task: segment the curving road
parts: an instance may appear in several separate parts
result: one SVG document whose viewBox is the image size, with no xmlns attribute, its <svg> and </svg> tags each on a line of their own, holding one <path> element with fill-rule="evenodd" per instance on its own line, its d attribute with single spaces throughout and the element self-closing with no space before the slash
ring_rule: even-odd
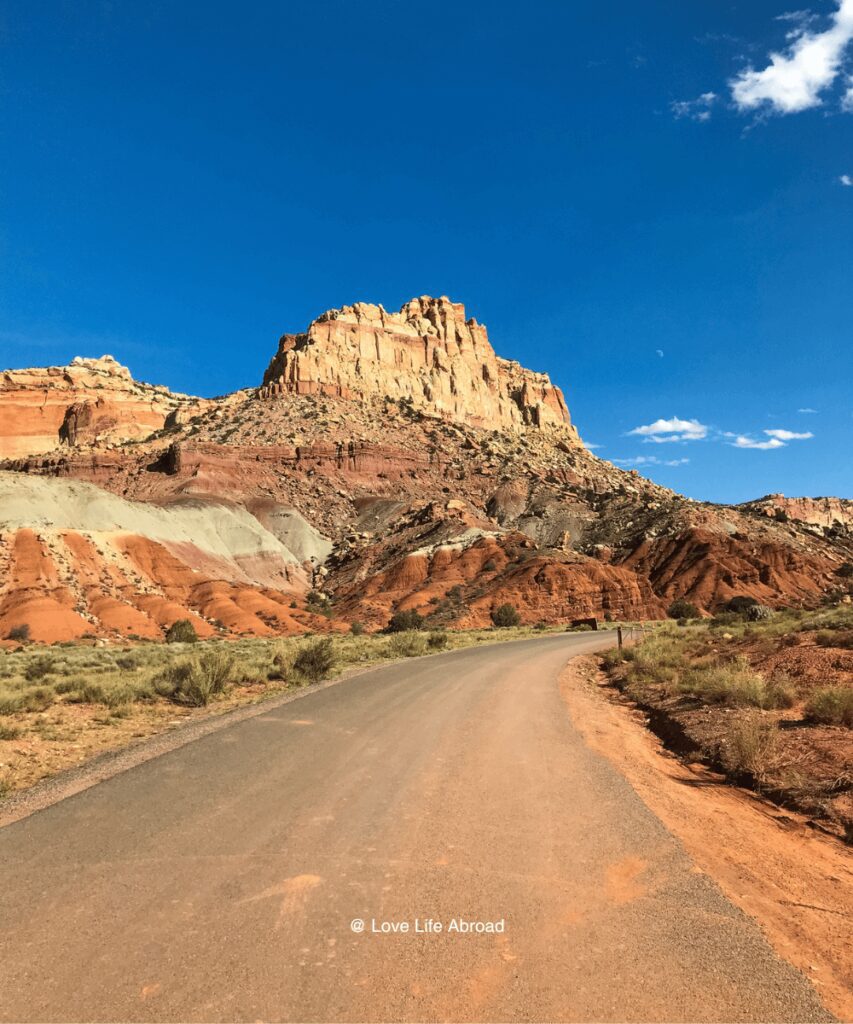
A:
<svg viewBox="0 0 853 1024">
<path fill-rule="evenodd" d="M 23 1021 L 488 1020 L 801 1021 L 830 1019 L 801 975 L 773 954 L 755 924 L 730 905 L 610 764 L 584 746 L 560 699 L 556 679 L 570 656 L 608 644 L 607 637 L 554 637 L 456 652 L 380 668 L 226 728 L 132 769 L 0 831 L 0 1019 Z M 482 933 L 447 930 L 452 921 L 491 923 L 496 930 Z M 443 932 L 415 932 L 415 920 L 441 922 Z M 381 925 L 411 930 L 372 934 L 371 922 Z M 367 923 L 361 935 L 350 930 L 354 918 Z"/>
</svg>

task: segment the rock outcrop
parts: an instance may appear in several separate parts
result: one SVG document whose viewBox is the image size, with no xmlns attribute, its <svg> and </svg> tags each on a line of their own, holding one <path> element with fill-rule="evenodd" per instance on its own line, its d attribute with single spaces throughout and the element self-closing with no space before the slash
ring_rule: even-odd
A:
<svg viewBox="0 0 853 1024">
<path fill-rule="evenodd" d="M 793 521 L 827 529 L 839 527 L 853 528 L 853 501 L 834 497 L 800 498 L 790 498 L 780 494 L 773 494 L 739 506 L 742 509 L 782 521 Z"/>
<path fill-rule="evenodd" d="M 305 334 L 285 334 L 264 376 L 261 397 L 270 398 L 283 394 L 313 394 L 352 399 L 387 396 L 438 416 L 493 430 L 556 427 L 574 434 L 563 393 L 543 373 L 536 373 L 497 356 L 482 325 L 466 317 L 464 306 L 445 298 L 422 297 L 411 300 L 397 313 L 389 313 L 380 305 L 360 303 L 327 312 L 310 324 Z"/>
<path fill-rule="evenodd" d="M 0 458 L 14 458 L 50 452 L 65 446 L 117 443 L 145 438 L 169 424 L 183 422 L 209 405 L 209 401 L 171 392 L 168 388 L 135 382 L 129 370 L 110 356 L 95 359 L 75 358 L 69 366 L 4 371 L 0 377 Z"/>
</svg>

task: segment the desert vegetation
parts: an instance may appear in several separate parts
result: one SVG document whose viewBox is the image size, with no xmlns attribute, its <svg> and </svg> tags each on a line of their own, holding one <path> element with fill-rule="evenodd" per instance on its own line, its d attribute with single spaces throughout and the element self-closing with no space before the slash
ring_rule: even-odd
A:
<svg viewBox="0 0 853 1024">
<path fill-rule="evenodd" d="M 733 599 L 714 619 L 672 622 L 662 625 L 637 645 L 607 652 L 602 659 L 616 687 L 648 713 L 650 723 L 668 744 L 686 757 L 703 759 L 738 782 L 753 787 L 781 803 L 808 812 L 834 831 L 853 839 L 853 731 L 853 656 L 850 639 L 853 628 L 853 605 L 841 604 L 816 611 L 771 611 L 753 601 Z"/>
<path fill-rule="evenodd" d="M 93 642 L 44 646 L 29 643 L 22 632 L 18 646 L 0 649 L 0 793 L 7 793 L 99 753 L 170 728 L 195 715 L 224 711 L 333 678 L 347 670 L 388 660 L 422 656 L 456 648 L 535 635 L 542 630 L 524 627 L 464 631 L 426 630 L 420 617 L 404 613 L 387 634 L 368 634 L 361 628 L 328 636 L 307 636 L 284 639 L 200 640 L 180 622 L 174 624 L 166 644 L 141 642 L 111 646 Z"/>
</svg>

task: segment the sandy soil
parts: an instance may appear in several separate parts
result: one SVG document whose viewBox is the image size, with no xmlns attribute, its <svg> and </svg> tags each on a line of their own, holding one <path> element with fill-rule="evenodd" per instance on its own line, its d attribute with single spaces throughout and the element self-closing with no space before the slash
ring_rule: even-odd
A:
<svg viewBox="0 0 853 1024">
<path fill-rule="evenodd" d="M 842 843 L 810 830 L 804 817 L 780 809 L 754 794 L 735 788 L 701 765 L 685 764 L 666 752 L 658 739 L 645 728 L 644 716 L 614 696 L 594 657 L 574 660 L 561 676 L 561 693 L 575 725 L 592 748 L 606 756 L 628 780 L 643 801 L 681 841 L 699 868 L 713 878 L 734 903 L 756 920 L 777 952 L 810 977 L 828 1008 L 842 1020 L 853 1020 L 853 946 L 850 942 L 850 922 L 853 918 L 853 859 Z"/>
</svg>

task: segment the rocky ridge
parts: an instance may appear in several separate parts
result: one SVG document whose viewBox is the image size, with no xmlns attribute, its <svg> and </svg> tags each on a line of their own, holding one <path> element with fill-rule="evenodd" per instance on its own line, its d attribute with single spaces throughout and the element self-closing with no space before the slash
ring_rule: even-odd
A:
<svg viewBox="0 0 853 1024">
<path fill-rule="evenodd" d="M 0 375 L 0 458 L 12 458 L 88 444 L 103 444 L 142 439 L 167 426 L 180 424 L 210 405 L 209 401 L 171 392 L 168 388 L 134 381 L 129 370 L 108 354 L 96 359 L 76 358 L 67 366 L 3 371 Z"/>
</svg>

